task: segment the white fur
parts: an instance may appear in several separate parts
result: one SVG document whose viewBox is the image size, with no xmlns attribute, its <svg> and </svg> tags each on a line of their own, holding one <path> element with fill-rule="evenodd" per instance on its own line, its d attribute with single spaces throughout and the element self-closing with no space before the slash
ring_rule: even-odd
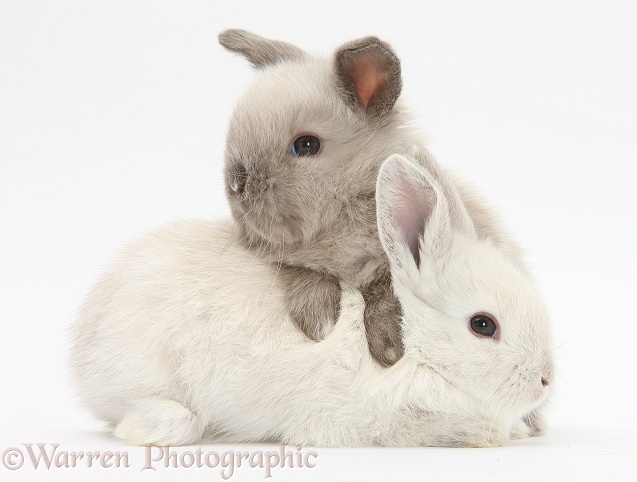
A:
<svg viewBox="0 0 637 482">
<path fill-rule="evenodd" d="M 74 326 L 71 360 L 76 389 L 85 406 L 97 417 L 115 425 L 115 435 L 130 444 L 180 445 L 196 442 L 203 436 L 238 442 L 265 441 L 318 446 L 415 446 L 419 445 L 474 446 L 502 445 L 510 438 L 530 434 L 521 418 L 545 401 L 548 391 L 539 380 L 551 373 L 550 328 L 544 306 L 526 274 L 489 242 L 453 226 L 447 200 L 434 176 L 401 156 L 392 156 L 382 167 L 376 191 L 380 234 L 389 255 L 395 292 L 403 307 L 404 357 L 390 368 L 382 368 L 370 358 L 363 322 L 363 300 L 359 293 L 343 285 L 341 315 L 333 331 L 321 342 L 310 341 L 288 320 L 275 266 L 243 249 L 233 222 L 194 221 L 175 224 L 150 234 L 130 246 L 89 295 Z M 391 207 L 405 177 L 437 193 L 421 243 L 422 263 L 418 270 L 399 233 L 399 221 Z M 467 326 L 473 312 L 488 311 L 498 318 L 502 331 L 500 341 L 476 337 Z"/>
</svg>

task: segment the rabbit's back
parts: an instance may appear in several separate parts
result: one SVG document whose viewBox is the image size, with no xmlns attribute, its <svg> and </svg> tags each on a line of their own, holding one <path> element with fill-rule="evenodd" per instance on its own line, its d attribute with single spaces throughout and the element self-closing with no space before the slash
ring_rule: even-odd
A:
<svg viewBox="0 0 637 482">
<path fill-rule="evenodd" d="M 263 281 L 271 268 L 259 262 L 246 263 L 246 257 L 238 256 L 231 224 L 198 221 L 175 224 L 147 235 L 129 245 L 98 282 L 87 298 L 73 328 L 72 363 L 73 373 L 80 396 L 100 418 L 116 424 L 129 401 L 149 394 L 183 396 L 175 392 L 186 388 L 178 370 L 186 370 L 188 359 L 185 355 L 189 350 L 196 357 L 195 350 L 205 341 L 221 346 L 233 327 L 227 325 L 238 318 L 231 313 L 232 309 L 261 312 L 268 307 L 277 307 L 277 289 L 264 290 Z M 231 340 L 233 347 L 242 340 L 234 335 Z M 214 349 L 209 356 L 214 360 L 220 350 Z M 259 310 L 253 310 L 254 305 L 261 305 Z M 241 283 L 233 282 L 239 276 Z"/>
<path fill-rule="evenodd" d="M 188 407 L 201 418 L 210 431 L 232 440 L 305 440 L 327 445 L 363 442 L 364 432 L 343 432 L 335 426 L 362 409 L 360 392 L 369 380 L 365 373 L 378 371 L 368 353 L 362 320 L 363 303 L 359 293 L 351 291 L 345 296 L 343 310 L 347 321 L 340 320 L 330 337 L 318 344 L 308 339 L 292 324 L 283 308 L 283 292 L 277 281 L 276 267 L 242 248 L 232 223 L 197 221 L 175 224 L 150 234 L 130 245 L 90 293 L 73 328 L 71 355 L 76 390 L 85 406 L 98 418 L 116 425 L 141 400 L 152 398 L 174 400 Z"/>
</svg>

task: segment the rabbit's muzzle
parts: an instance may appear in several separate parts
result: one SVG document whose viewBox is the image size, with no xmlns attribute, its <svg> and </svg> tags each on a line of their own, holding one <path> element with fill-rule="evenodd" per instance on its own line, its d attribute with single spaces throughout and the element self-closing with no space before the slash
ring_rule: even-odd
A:
<svg viewBox="0 0 637 482">
<path fill-rule="evenodd" d="M 250 172 L 243 164 L 237 164 L 230 172 L 228 179 L 228 186 L 232 194 L 237 197 L 238 201 L 246 206 L 246 208 L 253 204 L 266 201 L 262 198 L 267 195 L 267 192 L 277 190 L 274 181 L 267 173 L 254 170 Z"/>
<path fill-rule="evenodd" d="M 244 194 L 247 182 L 249 177 L 247 169 L 241 164 L 237 164 L 231 172 L 228 181 L 228 185 L 231 191 L 236 195 L 242 197 Z"/>
</svg>

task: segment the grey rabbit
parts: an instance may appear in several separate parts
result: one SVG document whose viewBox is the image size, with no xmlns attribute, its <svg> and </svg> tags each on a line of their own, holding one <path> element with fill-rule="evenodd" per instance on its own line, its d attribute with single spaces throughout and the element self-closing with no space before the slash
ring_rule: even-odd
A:
<svg viewBox="0 0 637 482">
<path fill-rule="evenodd" d="M 388 259 L 379 241 L 376 218 L 375 187 L 380 166 L 390 155 L 399 154 L 414 160 L 446 185 L 450 175 L 437 165 L 423 145 L 422 135 L 410 125 L 410 116 L 399 100 L 402 86 L 400 61 L 390 46 L 376 37 L 366 37 L 344 44 L 329 58 L 314 56 L 289 43 L 267 39 L 246 31 L 232 29 L 219 34 L 219 41 L 225 48 L 243 55 L 258 71 L 255 81 L 237 104 L 229 124 L 225 153 L 225 181 L 230 207 L 246 245 L 279 265 L 279 277 L 285 282 L 287 310 L 298 327 L 311 339 L 321 340 L 330 332 L 339 314 L 340 279 L 361 291 L 365 302 L 364 320 L 370 353 L 382 366 L 390 366 L 403 356 L 401 324 L 402 309 L 392 290 Z M 454 180 L 457 189 L 447 193 L 452 205 L 465 206 L 479 237 L 492 239 L 511 260 L 525 270 L 518 248 L 502 230 L 491 212 L 474 192 L 459 180 Z"/>
</svg>

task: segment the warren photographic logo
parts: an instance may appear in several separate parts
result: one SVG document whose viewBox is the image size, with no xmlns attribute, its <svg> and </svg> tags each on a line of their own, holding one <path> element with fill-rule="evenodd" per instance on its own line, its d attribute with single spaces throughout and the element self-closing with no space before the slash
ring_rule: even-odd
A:
<svg viewBox="0 0 637 482">
<path fill-rule="evenodd" d="M 60 444 L 27 443 L 5 449 L 2 454 L 1 468 L 12 471 L 21 470 L 51 471 L 56 470 L 70 470 L 76 468 L 103 470 L 136 469 L 142 471 L 153 471 L 183 469 L 188 470 L 198 469 L 217 470 L 224 481 L 233 477 L 238 470 L 262 470 L 265 478 L 272 478 L 277 470 L 292 469 L 313 469 L 317 466 L 318 453 L 314 451 L 305 451 L 301 446 L 295 447 L 281 446 L 278 450 L 266 451 L 259 450 L 251 451 L 226 450 L 222 452 L 189 447 L 183 448 L 147 446 L 125 451 L 71 451 L 63 449 Z"/>
</svg>

